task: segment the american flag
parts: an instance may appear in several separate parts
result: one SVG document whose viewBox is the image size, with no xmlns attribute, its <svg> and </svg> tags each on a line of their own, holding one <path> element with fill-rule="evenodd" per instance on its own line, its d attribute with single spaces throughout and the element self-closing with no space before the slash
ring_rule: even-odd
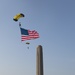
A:
<svg viewBox="0 0 75 75">
<path fill-rule="evenodd" d="M 25 29 L 21 28 L 21 39 L 22 41 L 34 39 L 39 38 L 39 33 L 37 31 L 33 30 L 32 31 L 30 30 Z"/>
</svg>

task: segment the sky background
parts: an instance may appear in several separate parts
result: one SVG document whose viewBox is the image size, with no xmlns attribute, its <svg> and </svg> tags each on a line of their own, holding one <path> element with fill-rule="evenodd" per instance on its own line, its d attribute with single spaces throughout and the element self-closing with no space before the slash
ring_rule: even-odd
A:
<svg viewBox="0 0 75 75">
<path fill-rule="evenodd" d="M 36 48 L 38 45 L 42 45 L 43 49 L 44 67 L 44 75 L 75 75 L 75 0 L 5 0 L 0 0 L 0 75 L 36 75 Z M 21 23 L 23 28 L 29 29 L 31 30 L 35 30 L 39 33 L 40 37 L 40 38 L 34 40 L 30 40 L 27 42 L 30 42 L 29 49 L 27 49 L 26 41 L 22 42 L 21 41 L 21 37 L 19 25 L 18 25 L 20 21 Z M 19 19 L 19 21 L 17 22 L 13 21 L 13 17 L 18 13 L 22 13 L 26 16 L 23 18 Z"/>
</svg>

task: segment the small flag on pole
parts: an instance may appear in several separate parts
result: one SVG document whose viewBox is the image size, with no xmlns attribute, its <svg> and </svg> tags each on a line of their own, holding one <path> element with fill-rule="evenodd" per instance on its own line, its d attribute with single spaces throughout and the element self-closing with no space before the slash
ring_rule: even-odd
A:
<svg viewBox="0 0 75 75">
<path fill-rule="evenodd" d="M 33 30 L 32 31 L 30 30 L 25 29 L 21 28 L 20 27 L 21 31 L 21 39 L 22 41 L 34 39 L 39 38 L 39 33 L 37 31 Z"/>
</svg>

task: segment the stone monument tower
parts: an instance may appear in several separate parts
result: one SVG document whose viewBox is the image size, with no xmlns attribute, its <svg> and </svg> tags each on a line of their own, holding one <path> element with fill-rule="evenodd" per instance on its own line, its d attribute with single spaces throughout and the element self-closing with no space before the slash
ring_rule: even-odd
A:
<svg viewBox="0 0 75 75">
<path fill-rule="evenodd" d="M 36 75 L 43 75 L 43 50 L 41 45 L 40 44 L 37 48 L 36 53 Z"/>
</svg>

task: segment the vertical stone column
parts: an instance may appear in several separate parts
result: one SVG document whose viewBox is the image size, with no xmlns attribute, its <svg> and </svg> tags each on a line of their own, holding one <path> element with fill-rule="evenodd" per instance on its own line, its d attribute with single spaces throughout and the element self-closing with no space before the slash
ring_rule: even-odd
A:
<svg viewBox="0 0 75 75">
<path fill-rule="evenodd" d="M 37 48 L 36 53 L 36 75 L 43 75 L 43 53 L 42 46 L 40 44 Z"/>
</svg>

